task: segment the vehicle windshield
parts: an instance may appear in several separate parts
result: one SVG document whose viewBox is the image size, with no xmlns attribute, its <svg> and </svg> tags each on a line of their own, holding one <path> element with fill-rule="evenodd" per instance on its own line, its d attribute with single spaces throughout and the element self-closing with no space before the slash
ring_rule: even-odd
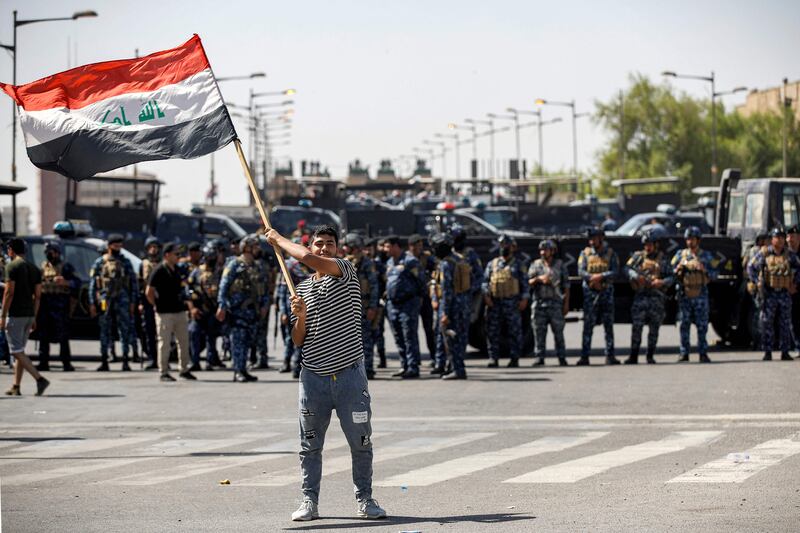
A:
<svg viewBox="0 0 800 533">
<path fill-rule="evenodd" d="M 635 235 L 637 230 L 643 225 L 648 222 L 647 215 L 635 215 L 629 219 L 617 229 L 615 233 L 621 235 Z"/>
<path fill-rule="evenodd" d="M 500 210 L 486 210 L 476 215 L 482 219 L 500 230 L 511 229 L 515 229 L 515 220 L 514 213 L 510 211 Z"/>
</svg>

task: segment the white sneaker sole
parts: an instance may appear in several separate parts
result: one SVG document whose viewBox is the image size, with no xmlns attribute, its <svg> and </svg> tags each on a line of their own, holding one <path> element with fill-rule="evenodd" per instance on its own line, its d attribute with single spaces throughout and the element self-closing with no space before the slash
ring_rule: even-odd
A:
<svg viewBox="0 0 800 533">
<path fill-rule="evenodd" d="M 319 518 L 319 517 L 318 513 L 317 515 L 313 515 L 309 516 L 305 515 L 300 515 L 298 516 L 292 515 L 291 521 L 311 521 Z"/>
</svg>

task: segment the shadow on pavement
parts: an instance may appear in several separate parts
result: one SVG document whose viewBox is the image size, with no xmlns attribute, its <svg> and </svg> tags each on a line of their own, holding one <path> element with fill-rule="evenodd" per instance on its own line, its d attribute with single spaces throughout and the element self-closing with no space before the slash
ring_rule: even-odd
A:
<svg viewBox="0 0 800 533">
<path fill-rule="evenodd" d="M 341 529 L 369 527 L 375 527 L 396 524 L 415 524 L 434 523 L 439 525 L 465 523 L 465 522 L 490 524 L 495 523 L 501 523 L 535 519 L 537 517 L 521 513 L 499 513 L 495 514 L 459 515 L 453 516 L 431 517 L 393 516 L 380 520 L 353 519 L 352 517 L 321 517 L 320 520 L 342 520 L 342 523 L 332 523 L 319 524 L 317 520 L 304 526 L 282 528 L 288 531 L 302 531 L 322 529 Z"/>
<path fill-rule="evenodd" d="M 42 397 L 49 398 L 78 398 L 82 399 L 91 398 L 123 398 L 127 395 L 117 394 L 47 394 Z"/>
</svg>

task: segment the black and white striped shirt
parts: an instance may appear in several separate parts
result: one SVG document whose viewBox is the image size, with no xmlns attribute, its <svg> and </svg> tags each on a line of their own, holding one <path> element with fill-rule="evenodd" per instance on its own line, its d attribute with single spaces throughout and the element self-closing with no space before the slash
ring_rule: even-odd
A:
<svg viewBox="0 0 800 533">
<path fill-rule="evenodd" d="M 362 326 L 362 307 L 360 285 L 355 269 L 348 260 L 335 258 L 342 273 L 341 277 L 326 275 L 318 279 L 312 275 L 297 286 L 297 293 L 304 300 L 307 309 L 306 324 L 306 334 L 303 346 L 303 367 L 319 375 L 332 375 L 348 367 L 363 357 Z M 293 325 L 297 319 L 293 314 L 291 318 Z"/>
</svg>

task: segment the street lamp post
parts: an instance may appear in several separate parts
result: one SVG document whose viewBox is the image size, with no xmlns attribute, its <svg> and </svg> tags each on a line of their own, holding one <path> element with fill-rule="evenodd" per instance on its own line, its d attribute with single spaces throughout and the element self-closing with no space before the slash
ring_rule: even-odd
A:
<svg viewBox="0 0 800 533">
<path fill-rule="evenodd" d="M 519 114 L 514 110 L 508 107 L 507 111 L 513 114 L 509 115 L 488 114 L 488 116 L 494 119 L 511 120 L 514 122 L 515 136 L 517 173 L 518 177 L 520 173 L 520 133 Z"/>
<path fill-rule="evenodd" d="M 17 36 L 17 28 L 26 25 L 44 22 L 74 20 L 81 18 L 98 17 L 97 13 L 91 10 L 75 12 L 71 17 L 63 17 L 32 19 L 17 19 L 17 10 L 13 10 L 13 36 L 11 45 L 0 44 L 1 47 L 11 52 L 12 58 L 12 85 L 16 86 L 17 82 L 17 53 L 18 49 Z M 16 132 L 17 110 L 16 102 L 12 101 L 12 149 L 11 168 L 12 182 L 17 182 L 16 149 Z M 12 195 L 12 230 L 15 235 L 17 230 L 16 211 L 16 195 Z"/>
<path fill-rule="evenodd" d="M 489 127 L 488 133 L 490 137 L 490 164 L 492 168 L 489 178 L 492 179 L 494 172 L 493 168 L 494 166 L 495 149 L 494 140 L 494 124 L 492 120 L 469 119 L 469 118 L 464 121 L 474 125 L 479 124 L 488 125 Z"/>
<path fill-rule="evenodd" d="M 564 101 L 552 101 L 539 98 L 534 102 L 538 105 L 550 105 L 570 107 L 571 111 L 572 123 L 573 151 L 573 176 L 577 178 L 578 174 L 577 151 L 577 130 L 576 126 L 578 115 L 576 112 L 575 100 L 574 99 L 568 102 Z"/>
<path fill-rule="evenodd" d="M 459 136 L 457 133 L 451 134 L 442 134 L 438 133 L 434 136 L 441 138 L 448 138 L 454 141 L 455 164 L 456 166 L 456 180 L 460 179 L 460 161 Z"/>
<path fill-rule="evenodd" d="M 476 167 L 475 176 L 477 179 L 477 129 L 475 125 L 465 126 L 454 123 L 449 123 L 448 128 L 452 130 L 468 130 L 472 132 L 472 157 L 475 162 Z"/>
<path fill-rule="evenodd" d="M 445 155 L 446 151 L 446 143 L 441 141 L 437 141 L 423 140 L 422 144 L 441 147 L 442 151 L 441 153 L 442 163 L 442 179 L 443 181 L 447 179 L 446 164 L 446 159 Z"/>
</svg>

